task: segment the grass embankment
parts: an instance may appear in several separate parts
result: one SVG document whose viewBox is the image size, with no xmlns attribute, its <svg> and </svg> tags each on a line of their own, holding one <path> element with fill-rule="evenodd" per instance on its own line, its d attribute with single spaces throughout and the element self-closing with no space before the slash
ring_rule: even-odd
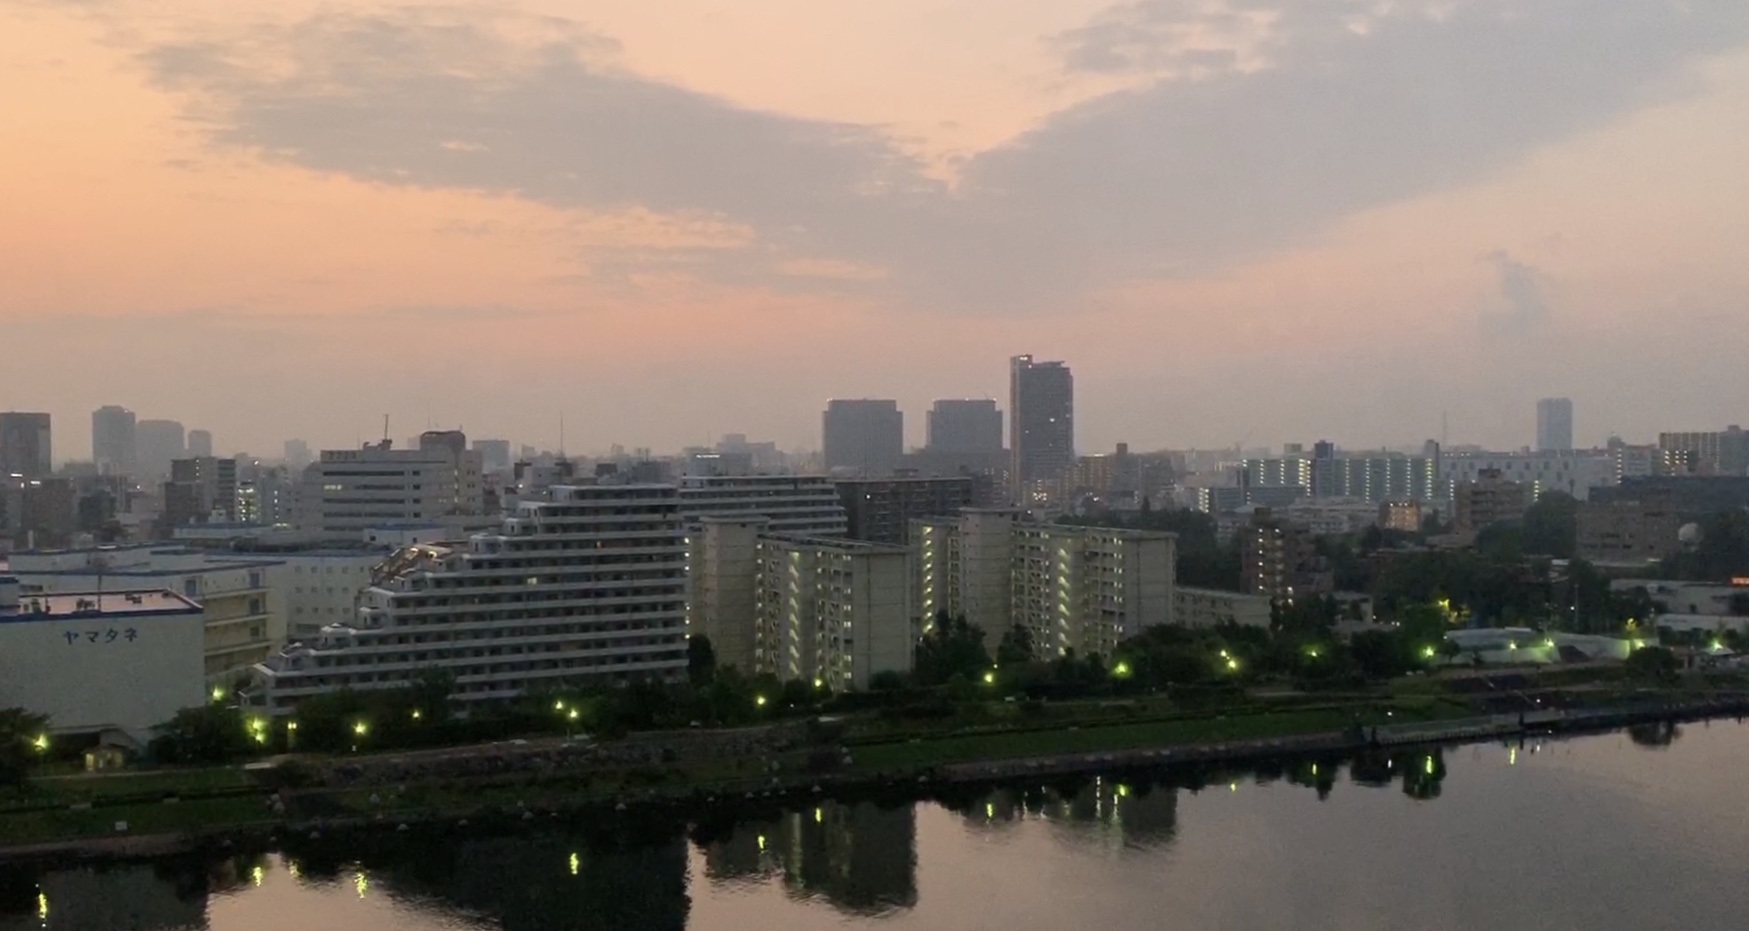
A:
<svg viewBox="0 0 1749 931">
<path fill-rule="evenodd" d="M 524 773 L 299 793 L 284 820 L 454 817 L 492 809 L 553 808 L 632 798 L 738 793 L 769 786 L 774 777 L 787 786 L 808 786 L 814 781 L 885 780 L 951 765 L 1245 742 L 1337 733 L 1358 722 L 1366 726 L 1454 720 L 1478 715 L 1476 703 L 1430 679 L 1409 679 L 1378 691 L 1349 695 L 1234 696 L 1224 707 L 1186 710 L 1161 697 L 1056 703 L 1040 708 L 1000 702 L 965 705 L 946 718 L 910 722 L 871 714 L 847 720 L 844 738 L 854 762 L 823 777 L 809 773 L 807 749 L 770 757 L 718 758 L 648 766 Z M 105 775 L 39 777 L 26 793 L 0 792 L 0 846 L 117 837 L 116 822 L 127 822 L 126 836 L 219 831 L 272 824 L 276 819 L 266 805 L 267 788 L 240 766 Z M 1651 699 L 1692 700 L 1719 690 L 1685 682 L 1657 691 L 1614 680 L 1586 685 L 1562 680 L 1563 692 L 1579 685 L 1585 706 L 1602 707 Z"/>
</svg>

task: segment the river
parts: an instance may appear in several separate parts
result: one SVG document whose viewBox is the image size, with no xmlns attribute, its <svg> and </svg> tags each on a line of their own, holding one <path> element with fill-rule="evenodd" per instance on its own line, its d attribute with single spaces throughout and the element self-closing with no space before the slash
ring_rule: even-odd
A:
<svg viewBox="0 0 1749 931">
<path fill-rule="evenodd" d="M 386 830 L 369 842 L 302 839 L 272 853 L 42 872 L 0 868 L 0 930 L 209 929 L 216 931 L 570 931 L 815 931 L 819 929 L 1101 929 L 1326 929 L 1348 931 L 1732 929 L 1749 926 L 1749 817 L 1749 730 L 1737 722 L 1717 721 L 1522 744 L 1471 745 L 1351 758 L 1299 759 L 1259 770 L 1115 774 L 1049 784 L 975 789 L 934 801 L 827 801 L 792 810 L 722 812 L 712 823 L 568 824 L 540 821 L 513 832 L 423 836 Z"/>
</svg>

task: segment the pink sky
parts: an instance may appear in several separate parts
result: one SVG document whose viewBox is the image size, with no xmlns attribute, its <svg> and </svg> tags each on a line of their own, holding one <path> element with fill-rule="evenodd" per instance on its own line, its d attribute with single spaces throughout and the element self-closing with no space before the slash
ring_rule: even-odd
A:
<svg viewBox="0 0 1749 931">
<path fill-rule="evenodd" d="M 898 397 L 916 442 L 930 398 L 1003 394 L 1006 356 L 1027 351 L 1075 366 L 1082 448 L 1209 446 L 1332 438 L 1351 447 L 1419 442 L 1449 413 L 1453 441 L 1526 444 L 1537 396 L 1573 396 L 1582 443 L 1749 420 L 1740 330 L 1748 318 L 1749 11 L 1736 4 L 1538 2 L 1207 1 L 1113 5 L 1095 0 L 888 0 L 882 3 L 510 0 L 455 6 L 371 2 L 243 4 L 213 0 L 0 0 L 0 346 L 0 408 L 53 412 L 58 458 L 88 455 L 90 409 L 109 402 L 214 431 L 220 450 L 272 453 L 291 435 L 328 447 L 373 437 L 388 412 L 397 438 L 434 424 L 551 446 L 562 414 L 574 449 L 699 444 L 732 430 L 798 447 L 818 444 L 818 411 L 830 396 Z"/>
</svg>

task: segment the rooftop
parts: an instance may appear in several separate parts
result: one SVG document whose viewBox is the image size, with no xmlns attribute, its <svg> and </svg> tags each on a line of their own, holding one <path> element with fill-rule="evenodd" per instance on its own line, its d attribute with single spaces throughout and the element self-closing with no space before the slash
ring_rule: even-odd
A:
<svg viewBox="0 0 1749 931">
<path fill-rule="evenodd" d="M 204 610 L 193 601 L 167 590 L 143 589 L 132 591 L 119 591 L 20 595 L 18 607 L 0 606 L 0 623 L 12 623 L 79 618 L 96 618 L 109 619 L 198 615 Z"/>
</svg>

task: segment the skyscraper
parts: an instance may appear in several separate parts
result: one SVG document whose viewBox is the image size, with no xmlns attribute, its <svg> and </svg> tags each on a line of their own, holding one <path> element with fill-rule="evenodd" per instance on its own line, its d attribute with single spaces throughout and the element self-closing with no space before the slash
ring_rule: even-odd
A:
<svg viewBox="0 0 1749 931">
<path fill-rule="evenodd" d="M 823 445 L 826 468 L 854 469 L 871 476 L 884 476 L 899 466 L 904 452 L 903 416 L 894 400 L 831 400 L 823 416 Z"/>
<path fill-rule="evenodd" d="M 1036 362 L 1030 354 L 1011 358 L 1010 425 L 1010 448 L 1012 459 L 1012 477 L 1017 489 L 1025 489 L 1035 483 L 1059 480 L 1068 473 L 1075 461 L 1073 415 L 1073 375 L 1062 361 Z"/>
<path fill-rule="evenodd" d="M 187 433 L 187 455 L 194 458 L 203 457 L 211 457 L 213 453 L 213 436 L 208 430 L 192 430 Z"/>
<path fill-rule="evenodd" d="M 0 412 L 0 476 L 19 474 L 28 479 L 46 478 L 52 472 L 51 421 L 48 413 Z"/>
<path fill-rule="evenodd" d="M 171 463 L 187 455 L 185 430 L 180 422 L 169 420 L 139 420 L 137 424 L 135 434 L 135 449 L 138 469 L 142 477 L 161 480 L 169 475 Z"/>
<path fill-rule="evenodd" d="M 1537 450 L 1542 451 L 1569 451 L 1574 448 L 1573 431 L 1573 404 L 1569 398 L 1548 398 L 1537 401 Z"/>
<path fill-rule="evenodd" d="M 136 467 L 136 418 L 133 412 L 119 406 L 109 405 L 96 410 L 92 416 L 93 460 L 101 473 L 131 475 Z"/>
<path fill-rule="evenodd" d="M 933 453 L 956 454 L 999 454 L 1003 448 L 1003 417 L 994 400 L 970 400 L 944 399 L 935 401 L 927 417 L 927 433 L 926 448 Z"/>
</svg>

